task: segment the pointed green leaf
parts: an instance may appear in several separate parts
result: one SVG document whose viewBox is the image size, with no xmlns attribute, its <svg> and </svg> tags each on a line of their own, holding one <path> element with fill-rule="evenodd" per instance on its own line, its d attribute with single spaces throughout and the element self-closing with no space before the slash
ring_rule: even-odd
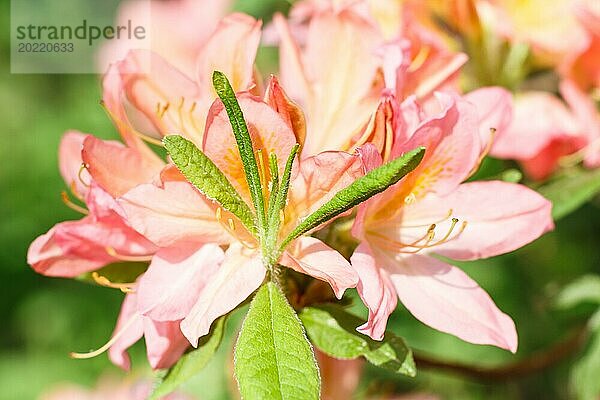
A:
<svg viewBox="0 0 600 400">
<path fill-rule="evenodd" d="M 356 327 L 362 324 L 361 319 L 334 305 L 324 305 L 317 307 L 305 307 L 299 315 L 312 342 L 318 349 L 330 356 L 340 359 L 354 359 L 361 356 L 366 358 L 370 363 L 394 372 L 412 377 L 416 376 L 416 368 L 411 351 L 402 339 L 391 332 L 386 332 L 383 341 L 376 341 L 356 331 Z"/>
<path fill-rule="evenodd" d="M 235 372 L 241 395 L 246 400 L 266 399 L 305 400 L 318 399 L 320 391 L 320 380 L 312 348 L 306 337 L 300 321 L 284 296 L 274 283 L 269 282 L 260 288 L 253 300 L 240 332 L 235 351 Z"/>
<path fill-rule="evenodd" d="M 190 183 L 191 183 L 202 193 L 208 198 L 217 202 L 226 210 L 237 216 L 240 220 L 251 232 L 256 233 L 253 214 L 249 207 L 224 175 L 208 157 L 190 141 L 178 135 L 171 135 L 163 138 L 163 142 L 173 162 Z"/>
<path fill-rule="evenodd" d="M 213 85 L 227 112 L 238 147 L 244 170 L 256 212 L 258 216 L 258 221 L 259 232 L 262 232 L 265 222 L 265 210 L 264 201 L 258 166 L 255 156 L 251 138 L 244 117 L 243 113 L 238 102 L 234 91 L 227 78 L 222 72 L 214 71 L 213 76 Z"/>
<path fill-rule="evenodd" d="M 410 151 L 386 164 L 374 169 L 345 188 L 336 193 L 334 197 L 302 221 L 289 235 L 283 242 L 281 246 L 281 251 L 293 240 L 314 228 L 385 190 L 390 186 L 396 183 L 403 177 L 418 166 L 423 157 L 425 152 L 425 148 L 421 147 Z"/>
<path fill-rule="evenodd" d="M 277 238 L 281 221 L 280 218 L 280 211 L 284 209 L 287 200 L 287 196 L 290 184 L 292 168 L 294 160 L 300 147 L 300 144 L 295 144 L 288 157 L 276 197 L 271 203 L 272 207 L 269 208 L 268 221 L 268 228 L 269 238 L 268 240 L 270 248 L 274 248 Z"/>
<path fill-rule="evenodd" d="M 592 170 L 587 170 L 579 169 L 575 172 L 566 174 L 543 186 L 537 191 L 553 203 L 552 215 L 555 220 L 566 216 L 577 209 L 600 192 L 600 169 Z"/>
<path fill-rule="evenodd" d="M 163 397 L 176 390 L 179 386 L 202 370 L 209 362 L 219 346 L 223 336 L 225 317 L 219 319 L 214 323 L 210 334 L 200 339 L 198 348 L 191 351 L 183 355 L 175 365 L 167 371 L 165 375 L 160 379 L 151 395 L 150 400 L 158 399 Z"/>
</svg>

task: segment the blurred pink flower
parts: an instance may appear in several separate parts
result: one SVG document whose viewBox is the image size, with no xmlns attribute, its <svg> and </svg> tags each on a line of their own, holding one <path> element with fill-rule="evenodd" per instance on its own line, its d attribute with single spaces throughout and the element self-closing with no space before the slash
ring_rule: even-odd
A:
<svg viewBox="0 0 600 400">
<path fill-rule="evenodd" d="M 566 155 L 572 154 L 583 148 L 594 135 L 592 131 L 600 129 L 590 121 L 587 133 L 583 121 L 585 111 L 579 107 L 570 109 L 557 97 L 549 92 L 525 92 L 518 94 L 515 98 L 513 120 L 504 133 L 495 140 L 490 153 L 495 157 L 517 160 L 522 166 L 526 174 L 533 179 L 540 180 L 547 178 L 559 167 L 559 160 Z M 571 89 L 567 88 L 571 102 L 584 101 L 575 93 L 576 87 Z M 563 93 L 567 86 L 563 85 Z M 577 114 L 582 115 L 579 119 Z"/>
<path fill-rule="evenodd" d="M 98 56 L 99 67 L 102 72 L 106 71 L 109 65 L 124 58 L 130 50 L 137 50 L 142 49 L 154 51 L 182 71 L 191 76 L 195 74 L 198 57 L 210 36 L 216 27 L 219 20 L 227 13 L 231 6 L 231 0 L 126 0 L 120 4 L 115 23 L 122 25 L 127 25 L 128 20 L 137 21 L 142 19 L 148 41 L 143 43 L 148 46 L 139 48 L 139 42 L 132 43 L 126 40 L 112 40 L 104 45 Z"/>
<path fill-rule="evenodd" d="M 478 9 L 488 27 L 496 31 L 514 43 L 525 43 L 529 45 L 536 56 L 536 61 L 545 65 L 556 66 L 563 62 L 564 58 L 575 50 L 583 49 L 588 37 L 576 17 L 575 4 L 581 1 L 593 2 L 596 0 L 498 0 L 492 1 L 478 0 L 477 5 Z"/>
<path fill-rule="evenodd" d="M 321 399 L 326 400 L 344 400 L 352 398 L 359 384 L 365 360 L 359 358 L 346 360 L 338 359 L 328 356 L 317 349 L 316 348 L 315 353 L 318 362 L 321 380 Z"/>
<path fill-rule="evenodd" d="M 137 290 L 139 312 L 157 321 L 181 321 L 181 331 L 195 347 L 199 337 L 207 334 L 213 321 L 233 309 L 259 287 L 267 273 L 256 240 L 233 215 L 223 210 L 206 198 L 186 181 L 165 179 L 161 184 L 147 184 L 138 186 L 120 198 L 119 203 L 125 210 L 128 220 L 138 231 L 161 247 L 140 282 Z M 363 173 L 359 156 L 338 152 L 326 152 L 295 163 L 287 206 L 283 215 L 282 235 L 290 232 L 301 219 L 314 211 L 340 189 L 345 187 Z M 280 114 L 259 98 L 247 93 L 239 93 L 238 98 L 247 121 L 255 148 L 262 150 L 263 180 L 270 176 L 267 155 L 273 153 L 277 155 L 280 177 L 283 172 L 285 162 L 296 140 L 289 113 Z M 345 289 L 356 285 L 357 277 L 347 261 L 338 253 L 314 237 L 301 237 L 291 244 L 279 260 L 281 264 L 329 283 L 339 298 Z M 227 115 L 221 102 L 216 100 L 209 113 L 202 149 L 225 175 L 246 201 L 251 199 L 243 171 L 243 167 Z M 213 263 L 209 266 L 193 260 L 207 258 L 198 254 L 208 245 L 218 249 L 217 244 L 229 244 L 221 264 Z M 173 275 L 173 270 L 181 270 L 180 274 Z M 283 106 L 282 111 L 290 111 Z"/>
<path fill-rule="evenodd" d="M 532 241 L 553 227 L 550 214 L 551 204 L 537 193 L 520 185 L 497 181 L 462 183 L 473 173 L 481 159 L 480 111 L 467 101 L 447 94 L 437 94 L 438 109 L 436 113 L 426 112 L 411 98 L 401 104 L 403 123 L 394 133 L 396 140 L 391 155 L 391 159 L 418 146 L 426 146 L 425 157 L 419 167 L 393 187 L 360 206 L 352 232 L 361 242 L 350 261 L 359 274 L 358 292 L 369 309 L 369 320 L 358 330 L 378 340 L 382 339 L 389 314 L 395 309 L 398 297 L 414 316 L 429 326 L 473 343 L 495 345 L 515 352 L 517 345 L 517 337 L 513 321 L 497 308 L 487 293 L 458 268 L 431 256 L 438 255 L 458 260 L 472 260 L 494 256 L 514 250 Z M 381 164 L 381 156 L 369 145 L 361 151 L 369 169 Z"/>
<path fill-rule="evenodd" d="M 153 384 L 150 380 L 119 379 L 105 376 L 101 378 L 94 388 L 88 388 L 73 384 L 61 384 L 41 395 L 40 400 L 104 400 L 108 399 L 115 400 L 142 400 L 147 399 L 151 392 Z M 181 393 L 175 392 L 163 398 L 165 400 L 193 400 L 197 398 Z"/>
<path fill-rule="evenodd" d="M 584 44 L 579 47 L 575 47 L 571 53 L 565 59 L 563 65 L 561 65 L 560 72 L 570 80 L 574 81 L 582 90 L 586 91 L 592 88 L 600 88 L 600 3 L 597 1 L 579 1 L 574 6 L 574 11 L 577 18 L 587 34 L 587 38 Z"/>
</svg>

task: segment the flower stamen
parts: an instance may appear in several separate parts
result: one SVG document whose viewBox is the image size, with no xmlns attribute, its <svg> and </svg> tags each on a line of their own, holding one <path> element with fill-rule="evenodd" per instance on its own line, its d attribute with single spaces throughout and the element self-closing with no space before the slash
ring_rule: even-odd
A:
<svg viewBox="0 0 600 400">
<path fill-rule="evenodd" d="M 82 175 L 81 175 L 84 169 L 87 170 L 89 167 L 89 165 L 85 163 L 82 163 L 79 169 L 77 176 L 79 181 L 86 187 L 90 187 L 90 184 L 85 182 L 82 177 Z"/>
<path fill-rule="evenodd" d="M 87 359 L 95 357 L 107 351 L 111 346 L 115 344 L 124 333 L 126 331 L 136 322 L 140 319 L 142 315 L 136 314 L 128 320 L 121 330 L 114 335 L 108 342 L 97 350 L 86 353 L 80 353 L 72 352 L 69 354 L 71 358 L 80 359 Z"/>
<path fill-rule="evenodd" d="M 89 214 L 89 211 L 85 208 L 76 204 L 71 201 L 66 191 L 62 191 L 61 193 L 61 197 L 64 204 L 73 210 L 82 214 L 87 215 Z"/>
<path fill-rule="evenodd" d="M 131 262 L 148 262 L 152 260 L 152 255 L 131 256 L 118 253 L 113 247 L 109 246 L 105 248 L 106 252 L 111 256 L 122 261 Z"/>
<path fill-rule="evenodd" d="M 112 282 L 107 278 L 98 274 L 97 272 L 92 272 L 92 278 L 94 282 L 101 286 L 109 288 L 119 289 L 124 293 L 129 293 L 134 291 L 135 283 L 116 283 Z"/>
</svg>

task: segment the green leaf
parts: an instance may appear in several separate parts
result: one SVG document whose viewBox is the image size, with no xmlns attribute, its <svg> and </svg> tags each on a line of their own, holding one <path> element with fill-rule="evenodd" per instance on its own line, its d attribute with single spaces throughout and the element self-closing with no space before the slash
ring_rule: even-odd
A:
<svg viewBox="0 0 600 400">
<path fill-rule="evenodd" d="M 287 196 L 290 184 L 293 163 L 300 146 L 299 144 L 295 144 L 288 157 L 279 187 L 275 198 L 270 204 L 268 218 L 268 245 L 270 249 L 274 248 L 281 222 L 279 212 L 284 209 L 287 200 Z"/>
<path fill-rule="evenodd" d="M 152 394 L 150 400 L 158 399 L 176 390 L 179 386 L 202 370 L 209 362 L 221 343 L 223 335 L 225 321 L 225 317 L 219 319 L 214 323 L 210 334 L 205 336 L 200 340 L 198 348 L 191 351 L 183 355 L 174 366 L 170 368 L 162 378 L 158 381 Z"/>
<path fill-rule="evenodd" d="M 214 71 L 213 76 L 213 85 L 227 112 L 238 147 L 246 178 L 257 215 L 258 230 L 262 233 L 265 222 L 265 208 L 263 194 L 258 166 L 255 156 L 251 138 L 244 117 L 243 113 L 238 102 L 234 91 L 227 78 L 222 72 Z"/>
<path fill-rule="evenodd" d="M 425 151 L 425 147 L 419 147 L 395 159 L 390 162 L 368 172 L 365 176 L 361 177 L 345 188 L 336 193 L 333 198 L 303 220 L 289 235 L 283 242 L 280 248 L 282 250 L 293 240 L 314 228 L 385 190 L 390 186 L 396 183 L 407 174 L 417 167 L 424 155 Z"/>
<path fill-rule="evenodd" d="M 241 395 L 245 400 L 266 399 L 305 400 L 318 399 L 320 391 L 320 380 L 315 358 L 311 346 L 306 337 L 300 321 L 284 296 L 274 283 L 269 282 L 260 288 L 253 300 L 240 332 L 235 351 L 235 372 Z"/>
<path fill-rule="evenodd" d="M 600 378 L 598 380 L 600 368 L 600 332 L 596 332 L 583 356 L 579 358 L 572 370 L 570 379 L 572 388 L 576 395 L 576 398 L 580 400 L 597 400 L 600 395 Z"/>
<path fill-rule="evenodd" d="M 556 179 L 538 189 L 539 192 L 553 203 L 552 215 L 554 219 L 559 219 L 574 211 L 592 198 L 600 192 L 600 169 L 593 170 L 589 170 L 578 169 L 576 172 L 567 174 Z"/>
<path fill-rule="evenodd" d="M 600 304 L 600 276 L 596 275 L 586 275 L 579 278 L 565 287 L 558 295 L 556 301 L 556 305 L 558 308 L 565 309 L 574 307 L 582 303 L 589 303 Z"/>
<path fill-rule="evenodd" d="M 256 228 L 254 222 L 254 217 L 251 210 L 225 176 L 207 156 L 190 141 L 178 135 L 171 135 L 163 138 L 163 142 L 173 162 L 190 183 L 191 183 L 202 193 L 208 198 L 217 202 L 226 210 L 234 214 L 252 233 L 256 233 Z"/>
<path fill-rule="evenodd" d="M 391 332 L 386 332 L 383 341 L 376 341 L 356 331 L 356 327 L 362 324 L 361 319 L 337 306 L 333 305 L 324 305 L 316 307 L 306 307 L 301 311 L 300 316 L 311 342 L 320 350 L 330 356 L 340 359 L 353 359 L 361 356 L 366 358 L 370 363 L 393 372 L 414 377 L 416 373 L 416 368 L 411 351 L 402 339 Z"/>
</svg>

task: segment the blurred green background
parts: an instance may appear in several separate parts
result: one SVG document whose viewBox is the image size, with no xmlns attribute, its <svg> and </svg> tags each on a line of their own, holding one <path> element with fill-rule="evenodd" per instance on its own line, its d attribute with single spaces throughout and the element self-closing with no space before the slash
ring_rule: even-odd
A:
<svg viewBox="0 0 600 400">
<path fill-rule="evenodd" d="M 2 29 L 0 40 L 0 119 L 2 130 L 0 180 L 0 279 L 1 285 L 0 330 L 0 399 L 35 399 L 43 392 L 67 381 L 91 387 L 102 374 L 124 375 L 110 364 L 105 354 L 90 360 L 73 360 L 68 357 L 69 351 L 82 351 L 100 346 L 111 334 L 123 295 L 118 291 L 71 280 L 49 278 L 37 275 L 26 265 L 26 252 L 30 242 L 59 221 L 80 217 L 62 204 L 59 193 L 65 188 L 57 169 L 57 148 L 62 132 L 73 128 L 105 138 L 117 138 L 116 132 L 99 104 L 100 88 L 99 77 L 94 75 L 10 75 L 8 29 Z M 553 299 L 564 284 L 585 273 L 600 273 L 600 211 L 595 204 L 589 204 L 557 223 L 557 230 L 518 252 L 494 259 L 463 264 L 464 269 L 489 292 L 500 308 L 513 317 L 519 330 L 520 346 L 516 355 L 486 346 L 469 345 L 448 335 L 435 332 L 419 323 L 401 308 L 392 316 L 390 328 L 405 337 L 410 346 L 442 359 L 466 362 L 482 366 L 497 365 L 527 357 L 536 351 L 563 339 L 573 327 L 583 323 L 589 314 L 587 310 L 570 313 L 555 311 L 552 306 Z M 376 388 L 383 388 L 388 392 L 419 391 L 437 394 L 446 399 L 570 399 L 568 378 L 570 367 L 580 354 L 575 355 L 539 374 L 499 382 L 484 382 L 428 370 L 420 370 L 417 379 L 394 377 L 368 367 L 362 382 L 361 393 L 365 394 Z M 229 338 L 221 347 L 219 355 L 199 377 L 186 385 L 185 390 L 202 393 L 202 399 L 227 399 L 226 363 L 236 323 L 229 323 Z M 235 7 L 267 21 L 275 10 L 286 10 L 290 5 L 284 1 L 240 0 Z M 143 345 L 138 343 L 133 352 L 134 374 L 148 374 Z M 273 64 L 273 51 L 263 50 L 258 60 L 267 71 Z M 9 1 L 1 0 L 2 27 L 9 27 Z M 493 172 L 499 163 L 487 162 L 488 169 Z"/>
</svg>

